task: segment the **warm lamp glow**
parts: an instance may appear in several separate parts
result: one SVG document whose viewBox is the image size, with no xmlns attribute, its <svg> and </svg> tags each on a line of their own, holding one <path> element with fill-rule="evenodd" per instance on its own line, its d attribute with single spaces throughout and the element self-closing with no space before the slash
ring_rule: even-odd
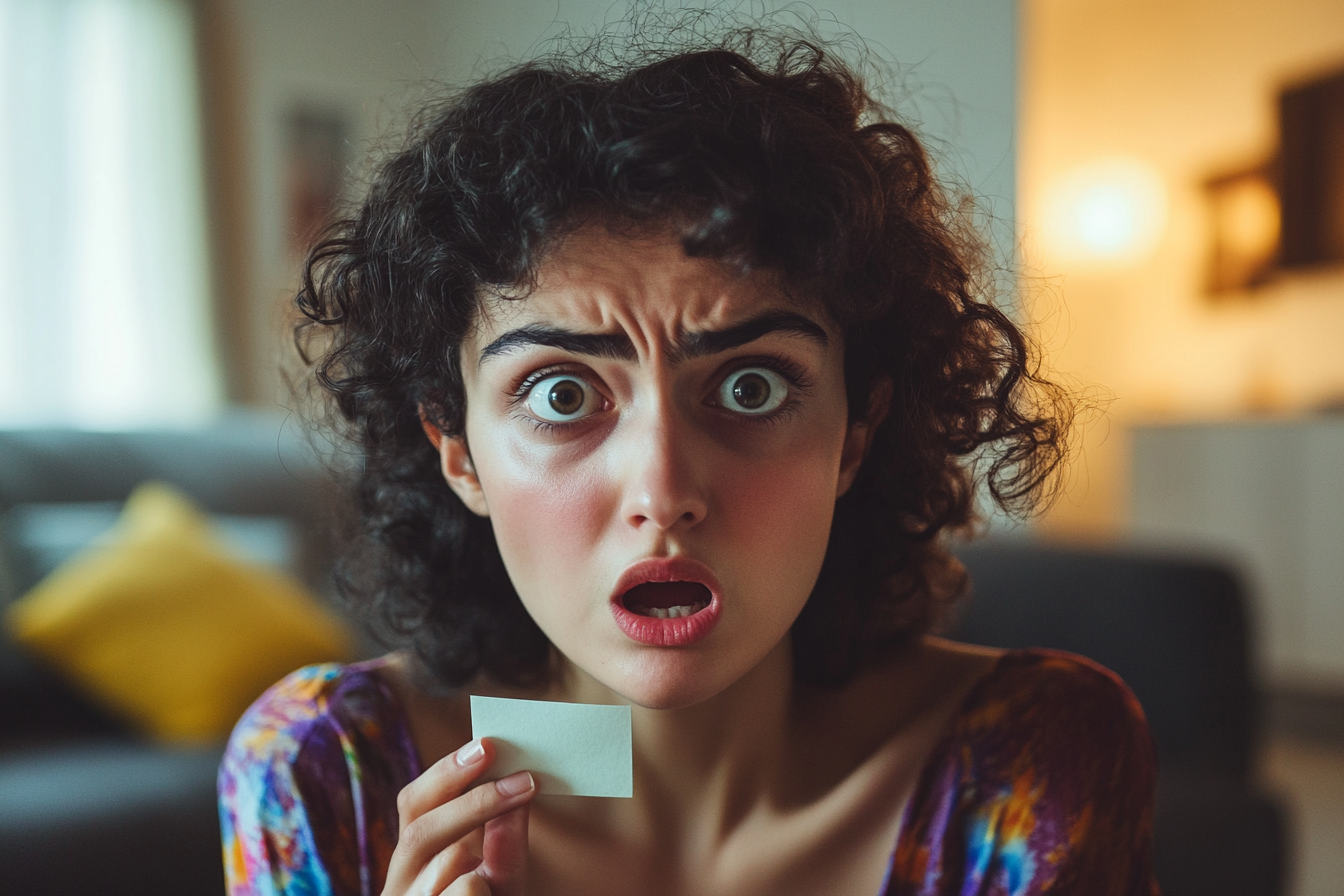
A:
<svg viewBox="0 0 1344 896">
<path fill-rule="evenodd" d="M 1069 171 L 1052 184 L 1046 192 L 1044 215 L 1050 247 L 1062 257 L 1081 260 L 1112 261 L 1134 260 L 1150 251 L 1160 237 L 1166 210 L 1166 195 L 1161 179 L 1150 166 L 1129 159 L 1109 159 L 1089 163 Z"/>
<path fill-rule="evenodd" d="M 1263 165 L 1256 168 L 1212 179 L 1205 185 L 1211 224 L 1209 287 L 1213 293 L 1232 292 L 1253 287 L 1270 279 L 1279 249 L 1281 226 L 1281 210 L 1279 196 Z"/>
<path fill-rule="evenodd" d="M 1229 249 L 1241 253 L 1262 256 L 1271 254 L 1277 246 L 1280 230 L 1280 212 L 1278 196 L 1268 182 L 1260 179 L 1246 178 L 1227 190 L 1218 204 L 1215 224 L 1219 236 Z"/>
</svg>

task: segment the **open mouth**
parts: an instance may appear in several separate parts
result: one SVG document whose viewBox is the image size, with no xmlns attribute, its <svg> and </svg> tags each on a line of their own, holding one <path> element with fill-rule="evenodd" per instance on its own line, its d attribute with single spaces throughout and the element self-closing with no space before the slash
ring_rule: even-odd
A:
<svg viewBox="0 0 1344 896">
<path fill-rule="evenodd" d="M 712 569 L 702 562 L 689 557 L 644 558 L 628 566 L 619 577 L 613 590 L 610 604 L 615 622 L 622 632 L 635 642 L 654 647 L 686 647 L 705 639 L 716 626 L 723 609 L 722 592 Z"/>
<path fill-rule="evenodd" d="M 698 582 L 684 581 L 646 582 L 632 587 L 622 595 L 621 602 L 626 609 L 637 615 L 664 619 L 690 616 L 708 607 L 712 599 L 712 594 L 706 586 Z"/>
</svg>

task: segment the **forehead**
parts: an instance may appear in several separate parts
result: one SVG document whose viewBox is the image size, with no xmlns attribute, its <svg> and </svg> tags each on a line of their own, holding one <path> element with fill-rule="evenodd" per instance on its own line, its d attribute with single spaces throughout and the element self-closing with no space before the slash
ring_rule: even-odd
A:
<svg viewBox="0 0 1344 896">
<path fill-rule="evenodd" d="M 677 236 L 671 231 L 626 236 L 613 234 L 603 227 L 587 227 L 567 236 L 539 265 L 535 287 L 522 300 L 495 295 L 483 297 L 475 337 L 467 341 L 477 350 L 506 329 L 542 322 L 584 333 L 625 333 L 642 349 L 657 341 L 674 343 L 681 334 L 723 329 L 771 310 L 803 312 L 827 329 L 832 329 L 821 310 L 790 296 L 771 272 L 760 271 L 745 275 L 716 260 L 687 257 Z"/>
</svg>

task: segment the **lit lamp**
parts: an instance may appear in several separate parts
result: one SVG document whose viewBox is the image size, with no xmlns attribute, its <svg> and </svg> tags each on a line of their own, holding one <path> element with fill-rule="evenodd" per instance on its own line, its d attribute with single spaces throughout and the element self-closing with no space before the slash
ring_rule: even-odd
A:
<svg viewBox="0 0 1344 896">
<path fill-rule="evenodd" d="M 1210 179 L 1205 185 L 1211 239 L 1209 260 L 1208 285 L 1211 292 L 1220 293 L 1249 288 L 1266 281 L 1274 268 L 1279 248 L 1281 228 L 1281 208 L 1279 196 L 1265 168 L 1260 167 Z"/>
<path fill-rule="evenodd" d="M 1160 176 L 1148 165 L 1131 159 L 1113 158 L 1094 161 L 1071 170 L 1058 179 L 1046 192 L 1044 217 L 1050 245 L 1061 259 L 1085 262 L 1130 263 L 1152 251 L 1161 234 L 1166 213 L 1166 193 Z"/>
</svg>

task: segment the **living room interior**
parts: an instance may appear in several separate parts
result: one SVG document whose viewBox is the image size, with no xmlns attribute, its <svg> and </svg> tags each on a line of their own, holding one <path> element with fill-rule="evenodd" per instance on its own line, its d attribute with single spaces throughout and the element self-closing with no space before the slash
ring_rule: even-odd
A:
<svg viewBox="0 0 1344 896">
<path fill-rule="evenodd" d="M 399 139 L 408 109 L 464 80 L 535 52 L 556 35 L 618 19 L 628 4 L 593 0 L 101 0 L 0 3 L 0 233 L 0 614 L 0 839 L 0 890 L 20 894 L 93 892 L 206 893 L 222 887 L 212 775 L 233 718 L 270 682 L 303 663 L 368 656 L 382 650 L 344 618 L 327 576 L 342 513 L 335 477 L 358 462 L 322 432 L 290 337 L 300 265 L 311 238 L 360 191 L 372 159 Z M 737 8 L 866 42 L 892 107 L 932 143 L 938 172 L 968 197 L 998 266 L 991 288 L 1043 349 L 1047 373 L 1080 397 L 1075 446 L 1055 501 L 1025 522 L 990 515 L 982 539 L 959 548 L 976 584 L 955 634 L 997 646 L 1056 646 L 1085 653 L 1121 671 L 1146 705 L 1164 764 L 1158 811 L 1158 870 L 1165 893 L 1344 894 L 1344 419 L 1344 7 L 1335 0 L 840 0 L 827 4 L 746 3 Z"/>
</svg>

